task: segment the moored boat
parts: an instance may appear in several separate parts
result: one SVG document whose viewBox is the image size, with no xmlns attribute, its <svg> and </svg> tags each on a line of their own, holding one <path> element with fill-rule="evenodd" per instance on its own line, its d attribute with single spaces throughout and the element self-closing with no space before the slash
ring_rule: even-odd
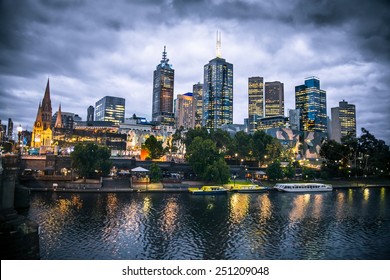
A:
<svg viewBox="0 0 390 280">
<path fill-rule="evenodd" d="M 229 190 L 233 192 L 244 193 L 260 192 L 264 192 L 268 190 L 268 188 L 263 186 L 255 185 L 235 185 Z"/>
<path fill-rule="evenodd" d="M 333 190 L 332 185 L 328 184 L 316 183 L 277 183 L 274 188 L 280 191 L 291 192 L 318 192 L 331 191 Z"/>
<path fill-rule="evenodd" d="M 193 194 L 198 195 L 211 195 L 222 194 L 226 194 L 228 190 L 220 186 L 204 186 L 200 188 L 191 188 L 187 189 Z"/>
</svg>

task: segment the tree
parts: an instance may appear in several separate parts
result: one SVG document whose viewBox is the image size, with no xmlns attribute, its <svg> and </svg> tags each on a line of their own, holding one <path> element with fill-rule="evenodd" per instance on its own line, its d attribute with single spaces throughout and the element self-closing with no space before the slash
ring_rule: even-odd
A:
<svg viewBox="0 0 390 280">
<path fill-rule="evenodd" d="M 158 159 L 162 157 L 164 153 L 164 150 L 162 145 L 162 141 L 158 141 L 156 137 L 152 135 L 144 142 L 143 146 L 148 152 L 151 159 Z"/>
<path fill-rule="evenodd" d="M 257 131 L 253 134 L 252 138 L 253 142 L 253 155 L 255 159 L 259 162 L 259 166 L 263 164 L 265 159 L 265 155 L 267 154 L 267 150 L 266 150 L 268 143 L 269 145 L 272 141 L 273 137 L 267 134 L 263 131 Z"/>
<path fill-rule="evenodd" d="M 344 175 L 343 170 L 345 171 L 348 163 L 348 154 L 349 150 L 342 144 L 339 143 L 334 140 L 326 140 L 322 145 L 320 151 L 320 155 L 325 161 L 322 167 L 322 172 L 327 172 L 329 177 L 333 177 L 340 176 Z"/>
<path fill-rule="evenodd" d="M 281 161 L 277 160 L 276 161 L 272 163 L 268 166 L 266 171 L 269 179 L 272 180 L 282 179 L 284 174 L 283 173 L 280 162 Z"/>
<path fill-rule="evenodd" d="M 225 184 L 229 182 L 230 174 L 229 168 L 224 159 L 220 158 L 216 161 L 215 161 L 210 165 L 206 167 L 204 178 L 206 180 L 220 185 Z"/>
<path fill-rule="evenodd" d="M 208 139 L 205 140 L 198 136 L 192 142 L 187 149 L 187 159 L 196 175 L 204 180 L 206 168 L 211 165 L 217 160 L 221 157 L 215 144 L 212 140 Z"/>
<path fill-rule="evenodd" d="M 270 143 L 266 146 L 266 151 L 268 158 L 271 162 L 274 161 L 279 160 L 280 162 L 283 149 L 283 148 L 279 141 L 275 138 L 273 138 Z"/>
<path fill-rule="evenodd" d="M 161 181 L 162 177 L 162 172 L 160 167 L 156 163 L 152 163 L 150 167 L 150 172 L 151 182 L 156 183 Z"/>
<path fill-rule="evenodd" d="M 234 139 L 236 149 L 236 153 L 242 158 L 249 158 L 253 156 L 253 144 L 251 135 L 248 134 L 243 131 L 240 131 L 235 134 Z"/>
<path fill-rule="evenodd" d="M 222 153 L 227 154 L 228 152 L 234 153 L 231 149 L 232 143 L 232 139 L 227 131 L 223 131 L 222 129 L 215 129 L 217 130 L 212 130 L 210 133 L 210 138 L 216 145 L 216 146 L 221 154 Z"/>
<path fill-rule="evenodd" d="M 184 143 L 185 143 L 187 149 L 197 136 L 198 137 L 204 139 L 202 140 L 209 139 L 209 134 L 208 130 L 204 127 L 200 127 L 202 128 L 189 129 L 186 134 L 184 139 Z"/>
<path fill-rule="evenodd" d="M 95 174 L 95 169 L 103 175 L 107 175 L 109 172 L 112 165 L 110 158 L 110 151 L 107 147 L 101 146 L 96 145 L 98 144 L 90 143 L 85 144 L 83 143 L 79 143 L 75 145 L 74 150 L 71 154 L 72 167 L 76 169 L 80 175 L 85 179 Z"/>
<path fill-rule="evenodd" d="M 295 169 L 291 163 L 290 162 L 286 168 L 285 168 L 284 172 L 284 176 L 290 179 L 294 178 L 295 176 Z"/>
</svg>

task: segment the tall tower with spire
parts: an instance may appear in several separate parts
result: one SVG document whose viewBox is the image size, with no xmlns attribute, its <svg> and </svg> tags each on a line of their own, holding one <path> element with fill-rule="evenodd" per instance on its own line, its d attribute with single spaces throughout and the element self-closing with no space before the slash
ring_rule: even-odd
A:
<svg viewBox="0 0 390 280">
<path fill-rule="evenodd" d="M 203 100 L 203 126 L 210 129 L 215 129 L 220 127 L 225 124 L 233 124 L 233 64 L 229 63 L 221 57 L 221 33 L 217 31 L 216 54 L 216 58 L 209 61 L 209 63 L 204 66 Z"/>
<path fill-rule="evenodd" d="M 152 115 L 152 120 L 158 123 L 165 125 L 169 125 L 173 126 L 175 122 L 174 115 L 173 107 L 174 85 L 174 70 L 169 62 L 167 58 L 166 46 L 164 46 L 164 50 L 162 54 L 162 59 L 154 72 L 153 79 L 153 92 Z"/>
<path fill-rule="evenodd" d="M 35 148 L 39 148 L 42 146 L 52 146 L 52 132 L 51 127 L 52 113 L 52 109 L 50 95 L 50 90 L 49 79 L 48 79 L 45 91 L 43 100 L 39 103 L 37 115 L 34 124 L 32 135 L 32 139 L 31 146 Z"/>
</svg>

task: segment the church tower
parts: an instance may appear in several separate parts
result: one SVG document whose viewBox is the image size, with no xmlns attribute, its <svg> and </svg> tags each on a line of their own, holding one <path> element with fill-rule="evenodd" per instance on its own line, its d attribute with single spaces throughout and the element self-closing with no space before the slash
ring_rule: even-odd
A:
<svg viewBox="0 0 390 280">
<path fill-rule="evenodd" d="M 32 135 L 32 141 L 31 146 L 35 148 L 39 148 L 42 146 L 51 146 L 52 142 L 52 131 L 50 126 L 52 117 L 52 109 L 50 96 L 50 92 L 49 79 L 48 79 L 44 96 L 43 100 L 39 104 L 36 120 L 34 124 Z"/>
</svg>

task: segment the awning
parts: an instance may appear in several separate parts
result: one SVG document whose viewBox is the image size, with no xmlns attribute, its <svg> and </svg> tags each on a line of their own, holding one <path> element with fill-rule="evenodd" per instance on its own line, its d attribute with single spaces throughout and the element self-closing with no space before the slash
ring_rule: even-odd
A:
<svg viewBox="0 0 390 280">
<path fill-rule="evenodd" d="M 146 169 L 141 167 L 138 167 L 134 168 L 130 171 L 135 172 L 148 172 L 150 171 Z"/>
</svg>

